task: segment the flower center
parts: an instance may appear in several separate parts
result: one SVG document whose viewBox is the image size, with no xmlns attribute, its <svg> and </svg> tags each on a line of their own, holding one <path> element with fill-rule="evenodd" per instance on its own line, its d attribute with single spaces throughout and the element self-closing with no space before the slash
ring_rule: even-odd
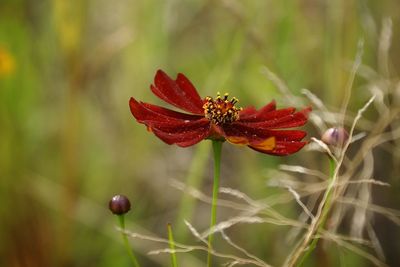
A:
<svg viewBox="0 0 400 267">
<path fill-rule="evenodd" d="M 239 119 L 239 112 L 243 109 L 235 107 L 235 105 L 239 100 L 234 97 L 230 100 L 228 100 L 228 94 L 226 93 L 223 98 L 222 98 L 218 92 L 217 95 L 216 100 L 209 96 L 205 98 L 205 102 L 203 106 L 205 117 L 213 123 L 217 125 L 227 123 L 231 123 Z"/>
</svg>

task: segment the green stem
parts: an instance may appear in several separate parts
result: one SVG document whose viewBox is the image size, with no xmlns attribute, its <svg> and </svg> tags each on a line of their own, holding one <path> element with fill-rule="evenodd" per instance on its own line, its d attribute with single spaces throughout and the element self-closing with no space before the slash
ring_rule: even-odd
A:
<svg viewBox="0 0 400 267">
<path fill-rule="evenodd" d="M 213 191 L 211 209 L 211 216 L 210 229 L 211 229 L 215 226 L 216 222 L 216 213 L 218 196 L 219 188 L 220 173 L 221 153 L 223 141 L 212 140 L 213 151 L 214 159 L 214 172 Z M 210 267 L 212 266 L 212 254 L 211 254 L 213 238 L 213 234 L 212 232 L 209 236 L 208 241 L 208 246 L 209 248 L 207 260 L 207 266 Z"/>
<path fill-rule="evenodd" d="M 129 255 L 134 267 L 140 267 L 140 266 L 130 246 L 127 236 L 124 232 L 121 232 L 124 245 Z M 124 230 L 125 230 L 125 219 L 124 215 L 118 215 L 119 223 L 121 229 Z"/>
<path fill-rule="evenodd" d="M 321 221 L 316 232 L 316 233 L 320 232 L 323 228 L 327 219 L 329 211 L 330 211 L 332 205 L 332 201 L 333 191 L 331 190 L 328 194 L 326 201 L 326 203 L 323 208 L 321 216 Z M 308 249 L 299 262 L 298 267 L 300 267 L 310 255 L 316 247 L 319 240 L 319 238 L 315 237 L 311 243 Z M 330 183 L 333 178 L 336 167 L 336 163 L 334 159 L 330 158 L 329 157 L 330 177 Z"/>
<path fill-rule="evenodd" d="M 178 267 L 176 253 L 174 252 L 175 248 L 174 240 L 172 230 L 171 224 L 169 223 L 167 224 L 168 236 L 170 249 L 173 251 L 170 253 L 171 257 L 171 266 L 174 267 Z"/>
</svg>

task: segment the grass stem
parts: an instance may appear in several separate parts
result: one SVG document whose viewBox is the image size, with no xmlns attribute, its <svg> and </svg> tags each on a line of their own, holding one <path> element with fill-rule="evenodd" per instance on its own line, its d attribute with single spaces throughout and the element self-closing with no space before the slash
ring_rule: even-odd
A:
<svg viewBox="0 0 400 267">
<path fill-rule="evenodd" d="M 137 260 L 129 243 L 127 236 L 124 232 L 121 232 L 124 244 L 125 247 L 129 255 L 134 267 L 140 267 L 140 266 Z M 119 215 L 116 217 L 118 217 L 120 228 L 123 230 L 125 230 L 125 216 L 123 215 Z"/>
<path fill-rule="evenodd" d="M 329 212 L 331 208 L 332 204 L 333 191 L 332 190 L 328 192 L 326 203 L 322 211 L 321 218 L 321 222 L 316 232 L 317 234 L 325 225 L 325 223 Z M 310 244 L 308 249 L 299 262 L 298 267 L 302 266 L 302 265 L 314 250 L 316 247 L 319 240 L 319 238 L 315 237 Z M 333 158 L 329 158 L 330 170 L 330 180 L 332 180 L 334 175 L 336 166 L 336 162 Z"/>
<path fill-rule="evenodd" d="M 171 257 L 171 266 L 174 267 L 178 267 L 176 253 L 174 252 L 175 248 L 175 244 L 173 236 L 171 224 L 169 223 L 167 224 L 168 236 L 169 243 L 170 249 L 173 251 L 170 253 Z"/>
</svg>

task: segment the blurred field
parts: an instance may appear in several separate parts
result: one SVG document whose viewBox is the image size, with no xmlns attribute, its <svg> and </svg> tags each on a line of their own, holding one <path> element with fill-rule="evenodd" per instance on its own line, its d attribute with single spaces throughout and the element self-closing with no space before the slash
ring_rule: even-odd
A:
<svg viewBox="0 0 400 267">
<path fill-rule="evenodd" d="M 283 95 L 266 73 L 265 66 L 285 82 L 293 95 L 301 97 L 300 105 L 309 105 L 310 101 L 300 93 L 304 87 L 319 97 L 330 111 L 339 112 L 344 98 L 359 40 L 363 39 L 364 49 L 361 66 L 353 84 L 348 114 L 353 117 L 374 92 L 387 92 L 381 97 L 395 109 L 400 105 L 399 73 L 400 69 L 400 2 L 395 0 L 370 1 L 366 0 L 305 1 L 171 0 L 68 0 L 0 0 L 0 266 L 21 267 L 71 266 L 131 266 L 114 225 L 116 220 L 107 209 L 108 200 L 117 192 L 129 196 L 134 208 L 128 216 L 128 230 L 155 236 L 167 237 L 166 224 L 171 222 L 178 242 L 199 244 L 182 222 L 185 218 L 203 232 L 209 225 L 209 205 L 171 186 L 171 179 L 190 185 L 210 196 L 212 184 L 211 143 L 207 141 L 187 149 L 166 145 L 145 130 L 144 126 L 135 122 L 129 110 L 128 103 L 130 97 L 153 103 L 162 103 L 148 90 L 156 71 L 161 68 L 173 77 L 180 71 L 190 78 L 203 97 L 226 91 L 240 99 L 240 104 L 259 107 L 275 98 L 281 108 L 291 103 L 291 95 Z M 305 149 L 297 154 L 284 158 L 270 157 L 247 149 L 226 144 L 223 148 L 221 186 L 237 189 L 256 199 L 274 200 L 288 190 L 271 185 L 276 177 L 270 172 L 280 164 L 296 164 L 328 173 L 328 162 L 321 153 Z M 267 224 L 240 224 L 226 231 L 236 243 L 274 266 L 281 266 L 296 242 L 287 238 L 292 227 Z M 400 160 L 399 137 L 394 135 L 393 140 L 373 150 L 372 173 L 369 177 L 392 184 L 389 188 L 371 185 L 368 190 L 368 202 L 394 209 L 400 209 Z M 380 249 L 356 245 L 391 266 L 398 266 L 400 259 L 400 243 L 399 212 L 393 212 L 395 220 L 369 210 L 367 218 L 369 227 L 361 233 L 368 240 L 373 236 L 380 241 Z M 305 266 L 375 266 L 370 260 L 332 242 L 320 246 Z M 143 266 L 170 266 L 169 255 L 146 255 L 149 250 L 165 247 L 157 243 L 133 239 L 132 244 Z M 355 133 L 373 131 L 375 122 L 384 114 L 385 106 L 373 105 L 366 112 Z M 196 252 L 177 255 L 182 267 L 204 266 L 205 254 Z M 279 212 L 295 220 L 302 211 L 294 199 L 275 206 Z M 348 234 L 353 221 L 351 215 L 356 209 L 349 211 L 338 227 L 338 233 Z M 234 209 L 221 208 L 217 220 L 224 220 L 238 214 Z M 227 253 L 240 254 L 220 238 L 216 245 Z M 399 131 L 399 116 L 382 131 Z M 312 124 L 307 127 L 310 137 L 320 137 L 319 129 Z M 360 146 L 356 143 L 349 155 L 357 155 Z M 296 175 L 300 181 L 312 181 L 304 175 Z M 331 121 L 322 116 L 328 127 Z"/>
</svg>

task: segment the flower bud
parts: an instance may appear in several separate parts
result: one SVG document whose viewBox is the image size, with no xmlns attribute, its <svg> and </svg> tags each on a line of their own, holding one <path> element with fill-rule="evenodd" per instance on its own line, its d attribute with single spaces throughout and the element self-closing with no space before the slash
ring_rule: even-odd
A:
<svg viewBox="0 0 400 267">
<path fill-rule="evenodd" d="M 117 215 L 121 215 L 126 213 L 130 210 L 131 206 L 129 199 L 126 196 L 122 195 L 116 195 L 112 197 L 112 198 L 109 202 L 109 208 L 112 213 Z"/>
<path fill-rule="evenodd" d="M 340 127 L 334 127 L 327 130 L 326 130 L 321 139 L 325 144 L 333 146 L 340 147 L 344 145 L 347 141 L 349 137 L 348 133 L 347 132 L 344 128 Z"/>
</svg>

